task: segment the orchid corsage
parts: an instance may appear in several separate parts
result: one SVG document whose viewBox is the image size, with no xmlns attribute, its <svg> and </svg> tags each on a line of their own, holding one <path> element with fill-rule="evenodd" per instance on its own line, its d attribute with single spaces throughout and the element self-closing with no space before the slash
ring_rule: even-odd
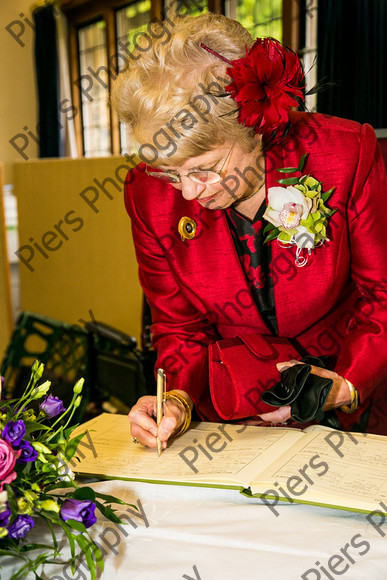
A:
<svg viewBox="0 0 387 580">
<path fill-rule="evenodd" d="M 306 264 L 312 249 L 321 245 L 328 240 L 326 230 L 328 220 L 337 210 L 328 208 L 325 204 L 335 188 L 322 193 L 322 183 L 309 174 L 280 179 L 277 182 L 287 187 L 277 186 L 268 189 L 268 204 L 263 217 L 269 222 L 264 229 L 264 234 L 267 234 L 265 242 L 277 239 L 280 244 L 287 247 L 296 246 L 296 256 L 295 263 L 299 268 Z M 282 173 L 301 173 L 308 155 L 304 153 L 297 167 L 291 167 L 276 169 Z"/>
</svg>

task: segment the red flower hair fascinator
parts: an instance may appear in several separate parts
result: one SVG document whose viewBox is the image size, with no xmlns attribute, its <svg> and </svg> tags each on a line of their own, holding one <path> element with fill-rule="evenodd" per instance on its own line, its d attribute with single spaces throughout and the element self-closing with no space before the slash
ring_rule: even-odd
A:
<svg viewBox="0 0 387 580">
<path fill-rule="evenodd" d="M 242 58 L 231 61 L 213 51 L 202 43 L 201 47 L 230 65 L 226 73 L 232 78 L 232 82 L 225 87 L 226 92 L 233 98 L 238 105 L 238 122 L 248 127 L 254 127 L 256 132 L 273 139 L 273 135 L 283 134 L 289 122 L 289 111 L 292 106 L 298 106 L 304 102 L 305 76 L 302 65 L 298 57 L 290 48 L 282 46 L 280 42 L 272 38 L 258 38 L 253 45 L 250 50 L 246 49 L 246 56 Z"/>
</svg>

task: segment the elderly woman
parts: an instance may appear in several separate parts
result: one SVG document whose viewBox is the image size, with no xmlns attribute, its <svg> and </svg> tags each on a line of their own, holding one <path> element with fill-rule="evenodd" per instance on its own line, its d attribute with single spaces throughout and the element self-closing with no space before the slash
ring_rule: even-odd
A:
<svg viewBox="0 0 387 580">
<path fill-rule="evenodd" d="M 174 19 L 169 41 L 155 39 L 150 49 L 139 46 L 129 70 L 118 77 L 112 103 L 128 126 L 142 162 L 128 174 L 124 197 L 130 217 L 142 286 L 151 308 L 153 343 L 158 355 L 157 366 L 165 371 L 168 390 L 164 416 L 157 432 L 155 396 L 142 397 L 129 413 L 133 440 L 155 448 L 157 434 L 166 448 L 168 439 L 187 430 L 193 408 L 200 419 L 212 421 L 260 419 L 274 423 L 315 421 L 340 428 L 386 432 L 387 323 L 386 283 L 387 247 L 386 181 L 383 164 L 372 127 L 347 120 L 290 110 L 303 102 L 304 73 L 296 55 L 273 39 L 256 39 L 256 43 L 239 23 L 216 14 Z"/>
</svg>

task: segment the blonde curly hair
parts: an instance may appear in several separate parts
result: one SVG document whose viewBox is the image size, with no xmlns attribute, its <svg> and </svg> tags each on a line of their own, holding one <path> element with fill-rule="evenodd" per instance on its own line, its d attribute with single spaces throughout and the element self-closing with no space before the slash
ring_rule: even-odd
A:
<svg viewBox="0 0 387 580">
<path fill-rule="evenodd" d="M 224 87 L 232 81 L 226 73 L 228 65 L 201 47 L 201 42 L 230 61 L 244 56 L 253 43 L 251 35 L 237 22 L 219 14 L 207 13 L 196 17 L 187 16 L 152 24 L 155 28 L 169 25 L 171 35 L 168 41 L 157 33 L 148 49 L 139 43 L 132 53 L 133 60 L 126 71 L 117 76 L 112 95 L 112 104 L 122 121 L 128 124 L 131 143 L 138 151 L 141 158 L 154 166 L 163 165 L 177 165 L 192 157 L 203 154 L 228 140 L 237 141 L 241 147 L 248 151 L 254 147 L 254 130 L 238 124 L 237 105 L 233 99 L 225 93 Z"/>
</svg>

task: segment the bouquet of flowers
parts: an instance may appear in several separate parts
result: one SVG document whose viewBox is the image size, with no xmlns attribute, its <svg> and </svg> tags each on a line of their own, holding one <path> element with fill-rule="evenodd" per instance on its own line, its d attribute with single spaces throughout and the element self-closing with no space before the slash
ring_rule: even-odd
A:
<svg viewBox="0 0 387 580">
<path fill-rule="evenodd" d="M 0 556 L 12 556 L 22 560 L 19 569 L 12 575 L 11 580 L 22 578 L 32 571 L 39 580 L 37 570 L 45 563 L 64 564 L 70 562 L 74 573 L 76 560 L 83 554 L 92 580 L 96 579 L 97 567 L 103 569 L 102 553 L 87 531 L 97 520 L 95 513 L 96 508 L 113 523 L 122 523 L 111 507 L 110 503 L 127 504 L 117 498 L 95 492 L 91 487 L 79 487 L 74 479 L 68 463 L 74 456 L 79 442 L 84 434 L 69 439 L 76 426 L 69 425 L 75 411 L 80 405 L 84 379 L 80 379 L 74 386 L 72 399 L 67 409 L 63 407 L 62 401 L 49 393 L 50 381 L 37 385 L 43 374 L 44 365 L 35 360 L 29 382 L 21 398 L 8 401 L 0 400 Z M 53 544 L 27 543 L 25 538 L 38 520 L 43 520 L 51 532 Z M 56 535 L 59 526 L 67 537 L 71 552 L 71 559 L 63 562 Z M 34 411 L 30 404 L 41 399 L 38 411 Z M 35 550 L 39 550 L 39 555 L 33 558 L 29 555 Z"/>
</svg>

